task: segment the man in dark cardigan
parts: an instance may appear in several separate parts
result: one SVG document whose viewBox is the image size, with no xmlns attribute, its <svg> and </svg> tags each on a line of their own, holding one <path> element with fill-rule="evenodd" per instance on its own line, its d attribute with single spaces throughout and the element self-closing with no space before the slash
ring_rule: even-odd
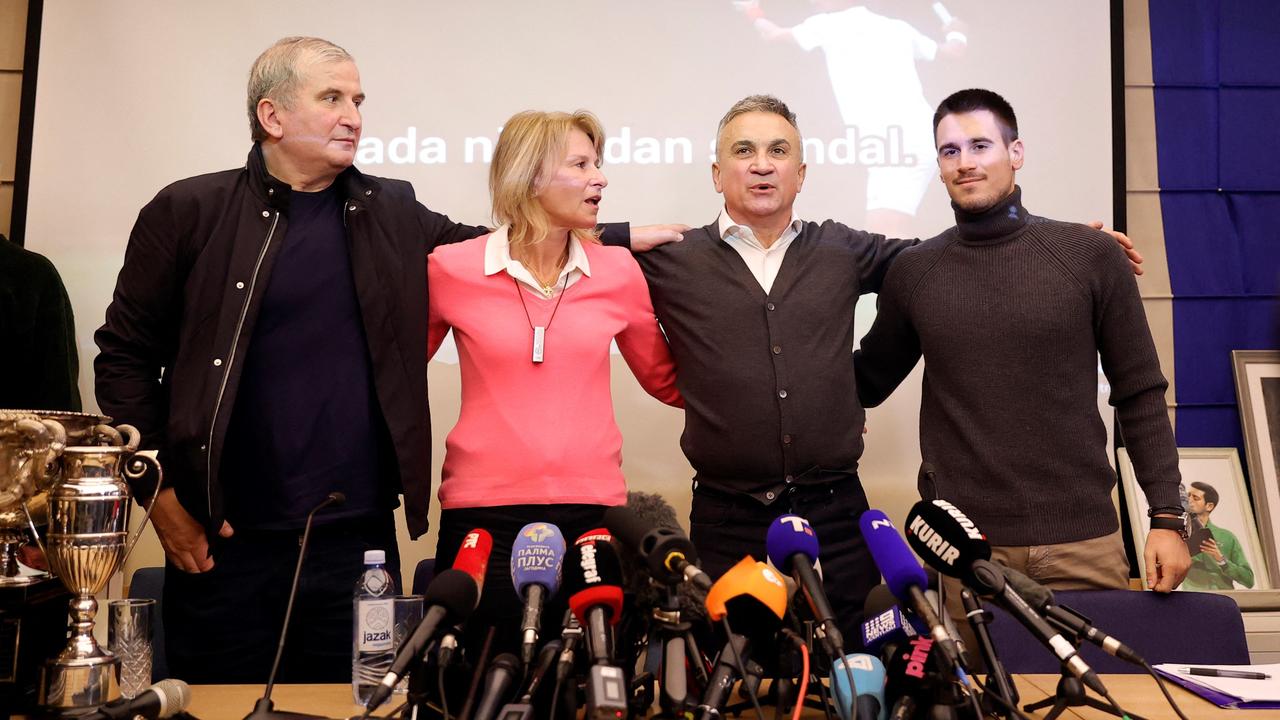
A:
<svg viewBox="0 0 1280 720">
<path fill-rule="evenodd" d="M 792 112 L 775 97 L 751 96 L 735 104 L 720 123 L 713 179 L 726 204 L 716 223 L 686 232 L 684 240 L 636 256 L 648 279 L 657 315 L 667 335 L 679 369 L 677 383 L 686 401 L 686 424 L 680 445 L 695 470 L 690 527 L 705 570 L 715 578 L 748 553 L 763 560 L 767 527 L 777 516 L 792 512 L 808 519 L 818 535 L 827 590 L 848 648 L 856 644 L 863 600 L 880 578 L 857 527 L 857 517 L 869 507 L 857 474 L 865 416 L 858 402 L 851 359 L 854 342 L 854 307 L 860 294 L 877 291 L 892 260 L 915 240 L 892 240 L 831 221 L 816 223 L 796 219 L 792 206 L 805 178 L 801 139 Z"/>
</svg>

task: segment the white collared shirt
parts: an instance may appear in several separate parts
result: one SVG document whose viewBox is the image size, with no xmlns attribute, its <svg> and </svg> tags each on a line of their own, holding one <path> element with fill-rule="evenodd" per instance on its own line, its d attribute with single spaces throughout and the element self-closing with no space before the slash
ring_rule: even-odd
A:
<svg viewBox="0 0 1280 720">
<path fill-rule="evenodd" d="M 793 214 L 791 221 L 784 232 L 770 247 L 766 248 L 758 241 L 750 227 L 735 222 L 725 208 L 719 216 L 718 225 L 721 239 L 732 247 L 742 258 L 767 295 L 770 291 L 773 283 L 776 278 L 787 248 L 799 233 L 803 226 L 803 222 Z"/>
<path fill-rule="evenodd" d="M 509 226 L 504 225 L 490 234 L 486 243 L 484 261 L 484 272 L 486 276 L 492 275 L 505 271 L 518 282 L 522 283 L 542 295 L 553 297 L 585 276 L 589 277 L 591 273 L 588 257 L 579 240 L 571 235 L 569 239 L 569 255 L 566 263 L 559 273 L 551 293 L 547 294 L 531 272 L 520 262 L 512 258 L 510 253 Z"/>
</svg>

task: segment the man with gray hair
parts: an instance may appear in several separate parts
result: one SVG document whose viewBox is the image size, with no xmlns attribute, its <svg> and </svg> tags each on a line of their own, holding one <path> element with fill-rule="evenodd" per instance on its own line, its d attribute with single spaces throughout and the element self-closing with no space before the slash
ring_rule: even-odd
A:
<svg viewBox="0 0 1280 720">
<path fill-rule="evenodd" d="M 857 519 L 869 506 L 857 474 L 865 415 L 857 400 L 852 361 L 855 304 L 860 294 L 876 291 L 895 256 L 916 241 L 888 239 L 834 222 L 801 221 L 793 209 L 805 177 L 801 138 L 792 111 L 774 96 L 754 95 L 737 102 L 720 121 L 712 178 L 725 206 L 713 224 L 686 232 L 684 241 L 635 255 L 648 279 L 655 308 L 679 367 L 677 384 L 686 402 L 682 448 L 696 472 L 689 528 L 706 572 L 717 577 L 748 553 L 764 558 L 766 531 L 776 516 L 792 512 L 808 519 L 821 541 L 821 557 L 827 592 L 848 647 L 856 647 L 863 601 L 880 576 L 858 530 Z"/>
<path fill-rule="evenodd" d="M 290 36 L 269 47 L 253 64 L 247 88 L 252 145 L 245 167 L 181 180 L 162 190 L 138 215 L 106 320 L 97 333 L 96 394 L 103 412 L 138 427 L 165 467 L 166 481 L 151 514 L 167 560 L 164 606 L 168 658 L 174 674 L 194 683 L 263 682 L 269 671 L 297 557 L 301 531 L 309 512 L 337 492 L 346 498 L 317 515 L 293 620 L 309 632 L 292 634 L 280 674 L 286 682 L 338 682 L 351 678 L 352 591 L 366 549 L 384 549 L 393 578 L 400 576 L 393 513 L 403 492 L 408 529 L 415 538 L 428 529 L 431 434 L 427 409 L 427 253 L 436 246 L 484 234 L 488 229 L 457 224 L 419 204 L 409 183 L 365 175 L 353 166 L 362 126 L 363 92 L 356 64 L 345 50 L 322 39 Z M 135 483 L 136 497 L 150 497 L 154 484 Z"/>
</svg>

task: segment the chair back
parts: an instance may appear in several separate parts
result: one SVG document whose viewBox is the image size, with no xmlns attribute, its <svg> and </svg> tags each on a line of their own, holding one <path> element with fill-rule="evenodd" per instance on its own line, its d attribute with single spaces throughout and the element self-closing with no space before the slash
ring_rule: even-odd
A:
<svg viewBox="0 0 1280 720">
<path fill-rule="evenodd" d="M 1235 601 L 1229 597 L 1212 593 L 1183 591 L 1165 594 L 1147 591 L 1107 590 L 1103 591 L 1059 591 L 1054 593 L 1056 604 L 1067 607 L 1090 619 L 1093 626 L 1130 647 L 1150 663 L 1246 664 L 1250 662 L 1241 612 Z M 1039 642 L 1011 615 L 988 604 L 995 617 L 989 628 L 997 653 L 1008 671 L 1014 673 L 1058 673 L 1061 667 L 1055 656 Z M 1086 640 L 1081 649 L 1081 658 L 1099 673 L 1144 673 L 1144 669 L 1109 655 Z"/>
</svg>

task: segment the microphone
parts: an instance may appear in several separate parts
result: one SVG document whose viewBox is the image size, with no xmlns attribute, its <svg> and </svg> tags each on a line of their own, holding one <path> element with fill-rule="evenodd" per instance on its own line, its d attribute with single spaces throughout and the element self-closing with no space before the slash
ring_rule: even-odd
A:
<svg viewBox="0 0 1280 720">
<path fill-rule="evenodd" d="M 476 608 L 479 600 L 481 583 L 476 580 L 477 575 L 482 580 L 492 546 L 491 536 L 485 530 L 474 530 L 466 536 L 452 567 L 441 572 L 430 582 L 424 593 L 424 615 L 409 637 L 399 647 L 388 671 L 371 693 L 367 705 L 367 712 L 372 712 L 389 698 L 395 686 L 413 664 L 417 662 L 438 632 L 442 629 L 464 622 Z"/>
<path fill-rule="evenodd" d="M 522 666 L 519 660 L 511 653 L 503 653 L 496 657 L 486 673 L 483 693 L 472 718 L 476 720 L 494 720 L 500 708 L 519 680 Z"/>
<path fill-rule="evenodd" d="M 814 617 L 818 622 L 817 631 L 831 659 L 844 657 L 843 638 L 838 627 L 821 579 L 815 568 L 819 555 L 819 545 L 816 534 L 807 520 L 794 514 L 786 514 L 774 519 L 767 532 L 766 545 L 768 556 L 773 565 L 793 577 L 799 586 Z"/>
<path fill-rule="evenodd" d="M 473 580 L 477 588 L 477 604 L 483 592 L 489 559 L 492 551 L 493 543 L 491 534 L 484 529 L 476 528 L 465 535 L 451 568 L 465 573 Z"/>
<path fill-rule="evenodd" d="M 641 518 L 632 508 L 625 506 L 614 506 L 606 510 L 603 519 L 605 525 L 613 535 L 620 539 L 624 546 L 643 557 L 656 577 L 670 583 L 687 581 L 704 590 L 709 590 L 712 584 L 710 577 L 696 566 L 697 553 L 691 541 L 679 528 L 657 527 Z"/>
<path fill-rule="evenodd" d="M 854 653 L 845 656 L 833 664 L 829 678 L 837 708 L 842 720 L 885 720 L 887 713 L 884 694 L 886 678 L 884 665 L 878 657 L 864 653 Z M 836 671 L 843 668 L 850 668 L 855 686 L 851 689 L 848 682 L 849 673 Z"/>
<path fill-rule="evenodd" d="M 900 601 L 914 610 L 930 629 L 930 636 L 937 642 L 944 660 L 953 666 L 963 666 L 956 642 L 940 619 L 924 594 L 928 581 L 924 571 L 892 523 L 882 511 L 872 509 L 865 512 L 859 517 L 859 525 L 869 550 L 892 592 Z"/>
<path fill-rule="evenodd" d="M 698 710 L 704 720 L 718 717 L 734 684 L 752 671 L 749 667 L 749 654 L 753 644 L 770 644 L 781 627 L 787 604 L 786 586 L 781 577 L 765 564 L 747 556 L 718 579 L 708 593 L 706 604 L 709 616 L 712 620 L 727 623 L 728 640 L 716 659 L 716 666 L 705 688 Z"/>
<path fill-rule="evenodd" d="M 620 561 L 605 530 L 593 530 L 582 536 L 568 552 L 564 565 L 564 579 L 569 598 L 569 607 L 585 630 L 588 648 L 594 662 L 608 664 L 612 659 L 610 644 L 610 626 L 617 624 L 621 617 L 623 597 Z"/>
<path fill-rule="evenodd" d="M 861 634 L 863 645 L 869 652 L 883 658 L 883 651 L 890 646 L 895 646 L 919 635 L 928 635 L 929 629 L 918 617 L 904 613 L 897 604 L 897 600 L 887 586 L 882 583 L 871 590 L 864 603 L 864 621 L 861 626 Z"/>
<path fill-rule="evenodd" d="M 558 639 L 553 639 L 543 646 L 537 657 L 537 663 L 528 687 L 518 701 L 509 703 L 503 706 L 497 716 L 501 720 L 533 720 L 534 716 L 533 699 L 550 669 L 557 661 L 562 649 L 562 641 Z"/>
<path fill-rule="evenodd" d="M 521 629 L 522 633 L 521 660 L 525 665 L 531 664 L 535 656 L 541 622 L 541 614 L 545 601 L 554 596 L 559 587 L 565 550 L 565 541 L 559 528 L 552 524 L 539 522 L 526 525 L 517 535 L 513 546 L 510 563 L 512 580 L 517 593 L 524 601 Z"/>
<path fill-rule="evenodd" d="M 568 606 L 586 630 L 587 646 L 593 660 L 587 676 L 586 708 L 588 717 L 623 717 L 627 711 L 627 689 L 622 670 L 613 664 L 612 628 L 621 618 L 623 597 L 621 563 L 607 530 L 600 528 L 588 532 L 578 538 L 566 557 L 565 574 L 566 591 L 570 593 Z"/>
<path fill-rule="evenodd" d="M 1034 608 L 1040 611 L 1051 624 L 1056 625 L 1075 635 L 1093 643 L 1112 656 L 1140 666 L 1145 665 L 1145 660 L 1135 651 L 1116 639 L 1093 627 L 1089 618 L 1066 606 L 1056 604 L 1051 591 L 1014 568 L 1000 566 L 1008 584 Z"/>
<path fill-rule="evenodd" d="M 888 706 L 892 707 L 891 720 L 906 720 L 917 716 L 917 710 L 938 705 L 947 705 L 947 698 L 953 694 L 948 679 L 937 668 L 945 663 L 938 644 L 930 637 L 918 636 L 897 649 L 885 662 L 885 681 L 884 698 Z"/>
<path fill-rule="evenodd" d="M 166 679 L 158 682 L 131 699 L 121 699 L 103 706 L 94 712 L 81 716 L 79 720 L 125 720 L 140 716 L 150 720 L 161 720 L 175 715 L 183 711 L 190 704 L 191 694 L 189 685 L 181 680 Z"/>
<path fill-rule="evenodd" d="M 304 526 L 303 536 L 300 543 L 298 560 L 296 565 L 276 653 L 263 696 L 257 700 L 252 711 L 246 716 L 246 720 L 262 720 L 276 715 L 271 697 L 285 645 L 292 612 L 294 607 L 302 569 L 308 546 L 310 533 L 315 515 L 327 507 L 339 507 L 345 503 L 346 499 L 343 493 L 335 491 L 330 493 L 308 513 Z M 287 712 L 287 715 L 296 718 L 313 718 L 318 717 Z"/>
<path fill-rule="evenodd" d="M 1079 657 L 1074 646 L 1037 614 L 1006 580 L 1002 567 L 989 561 L 990 546 L 985 537 L 965 514 L 946 500 L 918 501 L 908 515 L 908 543 L 922 558 L 941 573 L 959 578 L 981 595 L 992 597 L 1055 654 L 1069 671 L 1080 681 L 1103 697 L 1109 697 L 1108 691 L 1085 661 Z"/>
</svg>

